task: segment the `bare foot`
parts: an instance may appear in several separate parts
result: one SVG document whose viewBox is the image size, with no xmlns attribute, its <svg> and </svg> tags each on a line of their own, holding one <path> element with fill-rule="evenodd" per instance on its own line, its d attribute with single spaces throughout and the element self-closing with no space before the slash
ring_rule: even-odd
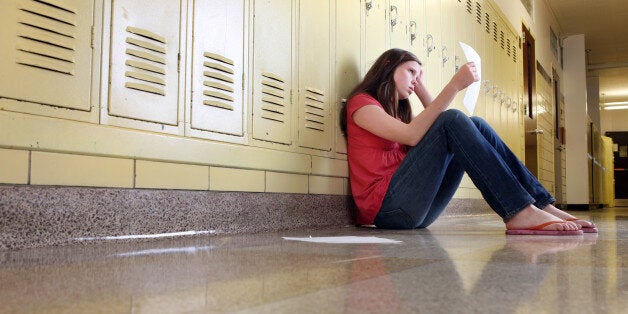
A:
<svg viewBox="0 0 628 314">
<path fill-rule="evenodd" d="M 578 230 L 581 228 L 578 224 L 566 222 L 563 219 L 541 210 L 533 205 L 530 205 L 519 212 L 509 220 L 506 223 L 506 229 L 510 230 L 519 229 L 526 229 L 537 226 L 552 221 L 559 221 L 559 222 L 548 225 L 542 228 L 541 230 L 555 230 L 559 231 L 566 230 Z"/>
<path fill-rule="evenodd" d="M 551 204 L 550 204 L 543 208 L 543 211 L 547 212 L 561 219 L 569 221 L 579 225 L 579 226 L 587 228 L 595 228 L 595 225 L 589 221 L 578 219 L 574 216 L 561 210 L 557 208 Z"/>
</svg>

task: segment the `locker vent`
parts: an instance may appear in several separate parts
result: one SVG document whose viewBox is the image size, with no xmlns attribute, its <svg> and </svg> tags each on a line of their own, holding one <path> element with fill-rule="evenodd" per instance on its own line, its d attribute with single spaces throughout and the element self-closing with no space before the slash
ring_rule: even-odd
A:
<svg viewBox="0 0 628 314">
<path fill-rule="evenodd" d="M 306 87 L 304 95 L 305 99 L 305 128 L 313 130 L 323 132 L 325 132 L 325 102 L 324 100 L 325 96 L 323 92 L 311 87 Z"/>
<path fill-rule="evenodd" d="M 124 87 L 141 91 L 165 96 L 166 54 L 166 42 L 165 38 L 149 31 L 144 29 L 129 26 L 126 28 L 127 34 L 126 42 L 127 46 L 126 53 L 127 57 L 126 64 L 129 70 L 124 73 L 127 79 Z"/>
<path fill-rule="evenodd" d="M 77 12 L 64 3 L 50 0 L 23 0 L 18 4 L 17 20 L 19 24 L 17 30 L 18 41 L 16 47 L 18 52 L 16 62 L 22 65 L 74 76 L 75 68 L 77 25 Z"/>
<path fill-rule="evenodd" d="M 493 36 L 494 42 L 498 43 L 498 34 L 497 23 L 495 22 L 492 23 L 493 29 Z"/>
<path fill-rule="evenodd" d="M 207 79 L 202 83 L 208 88 L 203 91 L 204 95 L 209 98 L 203 101 L 205 105 L 228 110 L 233 111 L 234 96 L 234 62 L 230 59 L 214 53 L 204 52 L 205 61 L 203 63 L 205 71 L 203 73 Z"/>
<path fill-rule="evenodd" d="M 478 2 L 476 2 L 476 20 L 478 24 L 482 25 L 482 8 L 480 3 Z"/>
<path fill-rule="evenodd" d="M 285 123 L 286 118 L 285 115 L 287 98 L 286 95 L 286 81 L 279 76 L 272 73 L 264 72 L 262 75 L 262 104 L 262 119 L 270 120 L 282 123 Z"/>
<path fill-rule="evenodd" d="M 472 14 L 472 0 L 467 0 L 466 3 L 466 11 L 470 14 Z"/>
<path fill-rule="evenodd" d="M 510 39 L 509 37 L 506 41 L 507 56 L 511 57 L 511 46 Z"/>
<path fill-rule="evenodd" d="M 504 32 L 502 31 L 500 31 L 500 45 L 502 50 L 506 49 L 505 48 L 504 36 Z"/>
<path fill-rule="evenodd" d="M 517 63 L 517 49 L 516 45 L 513 45 L 512 48 L 512 59 L 514 63 Z"/>
<path fill-rule="evenodd" d="M 491 32 L 490 21 L 490 17 L 489 13 L 485 13 L 485 30 L 487 34 L 490 34 Z"/>
</svg>

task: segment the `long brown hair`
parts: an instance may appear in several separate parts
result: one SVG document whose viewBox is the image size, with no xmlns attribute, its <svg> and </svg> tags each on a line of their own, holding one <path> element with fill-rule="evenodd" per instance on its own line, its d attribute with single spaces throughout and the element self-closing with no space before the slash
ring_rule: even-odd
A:
<svg viewBox="0 0 628 314">
<path fill-rule="evenodd" d="M 406 123 L 410 122 L 412 115 L 410 104 L 408 99 L 398 100 L 394 80 L 394 73 L 397 67 L 402 64 L 409 61 L 414 61 L 422 65 L 418 58 L 412 53 L 403 49 L 393 48 L 383 53 L 375 62 L 371 67 L 360 84 L 355 87 L 347 99 L 361 93 L 367 93 L 381 103 L 386 113 Z M 346 104 L 343 104 L 341 111 L 341 128 L 346 137 L 347 119 L 347 113 Z"/>
</svg>

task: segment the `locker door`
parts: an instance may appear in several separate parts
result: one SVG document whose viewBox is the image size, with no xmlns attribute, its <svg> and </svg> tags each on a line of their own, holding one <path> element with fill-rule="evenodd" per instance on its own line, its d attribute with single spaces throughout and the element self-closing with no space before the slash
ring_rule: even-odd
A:
<svg viewBox="0 0 628 314">
<path fill-rule="evenodd" d="M 336 101 L 337 108 L 336 109 L 337 116 L 333 121 L 340 121 L 340 109 L 342 105 L 342 101 L 347 99 L 353 88 L 359 83 L 360 75 L 361 39 L 360 10 L 361 4 L 359 0 L 353 0 L 351 1 L 336 1 L 336 25 L 335 29 L 336 33 L 335 37 L 336 43 L 335 55 Z M 346 140 L 341 130 L 338 122 L 336 122 L 335 149 L 337 153 L 346 153 Z"/>
<path fill-rule="evenodd" d="M 440 64 L 441 80 L 440 85 L 444 87 L 455 73 L 455 55 L 457 42 L 458 35 L 455 30 L 455 19 L 447 18 L 448 17 L 455 16 L 457 9 L 458 9 L 455 2 L 457 0 L 441 0 L 441 15 L 444 17 L 440 19 L 441 43 L 437 48 L 440 59 Z"/>
<path fill-rule="evenodd" d="M 328 151 L 331 150 L 331 137 L 333 133 L 333 126 L 331 122 L 330 97 L 331 88 L 330 83 L 331 68 L 330 29 L 330 5 L 329 0 L 300 0 L 299 15 L 298 59 L 299 63 L 298 71 L 299 83 L 299 120 L 298 137 L 300 146 Z"/>
<path fill-rule="evenodd" d="M 409 27 L 408 34 L 410 41 L 409 50 L 412 52 L 423 62 L 426 56 L 425 51 L 423 47 L 422 40 L 425 36 L 425 5 L 424 1 L 410 1 L 409 6 Z"/>
<path fill-rule="evenodd" d="M 485 20 L 486 18 L 484 1 L 480 0 L 474 2 L 473 18 L 472 18 L 474 41 L 475 48 L 482 60 L 482 70 L 483 70 L 485 66 L 484 63 L 492 61 L 490 59 L 486 59 L 486 43 Z M 478 102 L 475 115 L 486 119 L 487 106 L 486 103 L 486 95 L 483 90 L 484 86 L 482 81 L 485 80 L 486 73 L 482 71 L 482 74 L 480 85 L 480 93 L 478 98 Z"/>
<path fill-rule="evenodd" d="M 43 104 L 86 111 L 90 111 L 92 55 L 91 42 L 94 6 L 94 2 L 85 0 L 4 0 L 0 12 L 0 64 L 0 97 L 22 100 Z"/>
<path fill-rule="evenodd" d="M 453 71 L 457 71 L 460 67 L 468 61 L 459 43 L 462 42 L 469 45 L 475 49 L 477 49 L 474 39 L 473 27 L 472 8 L 470 0 L 466 0 L 464 1 L 455 1 L 452 12 L 452 16 L 455 16 L 454 23 L 454 28 L 456 36 L 453 51 L 454 55 L 453 60 L 454 67 Z M 463 103 L 464 96 L 466 91 L 458 93 L 452 104 L 452 108 L 456 108 L 468 113 L 466 108 L 464 108 Z M 448 73 L 449 78 L 443 78 L 443 82 L 446 84 L 454 74 Z"/>
<path fill-rule="evenodd" d="M 494 61 L 493 54 L 492 25 L 495 13 L 487 1 L 484 1 L 483 10 L 483 24 L 480 31 L 482 40 L 483 51 L 482 60 L 482 83 L 481 96 L 484 100 L 485 111 L 483 117 L 491 124 L 494 120 L 493 110 L 492 93 L 491 95 L 493 80 Z"/>
<path fill-rule="evenodd" d="M 239 136 L 243 136 L 243 84 L 242 80 L 244 60 L 244 0 L 194 0 L 192 74 L 191 128 L 222 133 Z"/>
<path fill-rule="evenodd" d="M 440 52 L 441 42 L 442 42 L 440 29 L 441 25 L 441 19 L 444 18 L 441 13 L 441 0 L 431 0 L 425 2 L 426 22 L 426 33 L 423 39 L 423 47 L 425 51 L 426 58 L 423 62 L 426 73 L 425 74 L 426 83 L 428 87 L 434 95 L 438 94 L 442 88 L 441 79 L 441 56 Z"/>
<path fill-rule="evenodd" d="M 390 0 L 389 7 L 389 18 L 390 40 L 390 48 L 400 48 L 405 50 L 409 49 L 408 26 L 409 26 L 408 17 L 409 17 L 407 4 L 407 0 Z"/>
<path fill-rule="evenodd" d="M 112 13 L 110 70 L 109 115 L 171 125 L 178 125 L 178 102 L 179 82 L 178 69 L 180 26 L 180 1 L 115 0 L 113 4 Z"/>
<path fill-rule="evenodd" d="M 365 74 L 379 56 L 387 49 L 387 45 L 389 29 L 388 10 L 389 10 L 385 0 L 363 0 L 365 16 L 364 37 L 364 46 L 363 50 L 365 54 L 365 58 L 363 68 L 363 73 Z"/>
<path fill-rule="evenodd" d="M 492 7 L 488 6 L 486 11 L 491 16 L 487 26 L 486 24 L 487 39 L 486 58 L 488 58 L 486 70 L 486 75 L 487 79 L 485 83 L 484 90 L 486 97 L 486 115 L 489 123 L 497 130 L 497 124 L 499 120 L 499 113 L 496 100 L 496 96 L 498 91 L 497 80 L 499 70 L 497 60 L 498 53 L 497 38 L 497 17 L 496 13 Z"/>
<path fill-rule="evenodd" d="M 292 66 L 292 0 L 254 0 L 254 26 L 253 86 L 253 138 L 284 144 L 291 144 Z"/>
</svg>

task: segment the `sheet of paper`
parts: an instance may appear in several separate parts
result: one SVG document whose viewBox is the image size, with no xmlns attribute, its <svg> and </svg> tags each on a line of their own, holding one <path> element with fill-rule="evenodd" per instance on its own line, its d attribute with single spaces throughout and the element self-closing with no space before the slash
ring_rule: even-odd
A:
<svg viewBox="0 0 628 314">
<path fill-rule="evenodd" d="M 318 243 L 343 244 L 393 244 L 402 243 L 402 241 L 388 239 L 370 236 L 337 236 L 333 237 L 283 237 L 283 239 L 288 240 L 309 242 Z"/>
<path fill-rule="evenodd" d="M 460 42 L 460 44 L 467 60 L 467 62 L 474 62 L 476 66 L 477 72 L 480 79 L 479 81 L 473 83 L 467 87 L 463 101 L 464 106 L 469 112 L 472 116 L 476 107 L 481 87 L 481 59 L 478 53 L 470 46 L 464 43 Z"/>
</svg>

